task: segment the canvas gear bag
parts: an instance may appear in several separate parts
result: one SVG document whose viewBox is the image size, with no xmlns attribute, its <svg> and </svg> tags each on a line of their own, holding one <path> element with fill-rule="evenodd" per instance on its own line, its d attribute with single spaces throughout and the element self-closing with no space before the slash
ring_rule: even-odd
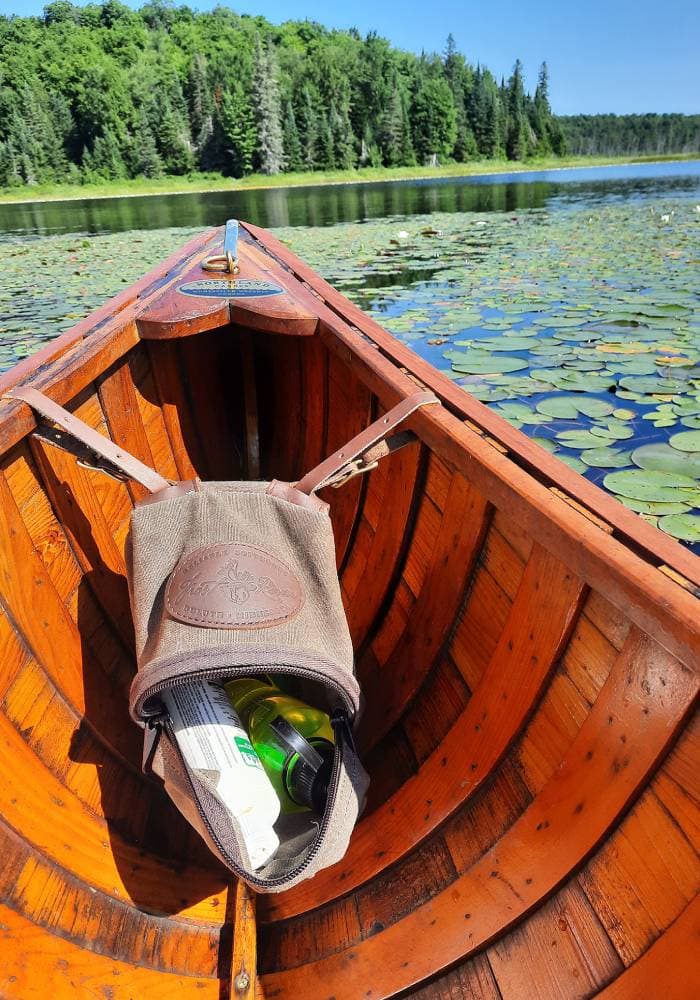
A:
<svg viewBox="0 0 700 1000">
<path fill-rule="evenodd" d="M 134 506 L 127 546 L 127 573 L 135 632 L 138 670 L 130 690 L 131 717 L 144 728 L 144 770 L 159 774 L 171 799 L 226 866 L 258 891 L 282 892 L 342 858 L 363 803 L 369 781 L 356 752 L 351 730 L 361 710 L 361 694 L 354 674 L 352 646 L 340 594 L 328 504 L 314 495 L 323 486 L 344 484 L 351 477 L 375 467 L 379 459 L 415 439 L 409 432 L 386 436 L 420 406 L 439 402 L 431 392 L 418 392 L 405 399 L 294 485 L 281 482 L 170 482 L 37 391 L 23 386 L 8 394 L 27 403 L 57 427 L 37 430 L 44 440 L 75 453 L 81 463 L 120 478 L 134 479 L 151 492 Z M 275 827 L 280 839 L 280 849 L 257 873 L 245 869 L 242 853 L 226 809 L 184 762 L 159 693 L 172 686 L 203 679 L 216 680 L 263 673 L 296 683 L 299 696 L 329 713 L 335 734 L 335 750 L 325 809 L 321 817 L 306 812 L 281 816 Z"/>
</svg>

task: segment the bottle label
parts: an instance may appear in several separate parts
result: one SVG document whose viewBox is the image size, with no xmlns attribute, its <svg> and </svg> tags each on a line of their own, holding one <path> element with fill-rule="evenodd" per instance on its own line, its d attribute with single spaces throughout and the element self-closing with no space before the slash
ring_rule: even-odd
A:
<svg viewBox="0 0 700 1000">
<path fill-rule="evenodd" d="M 262 768 L 262 764 L 258 756 L 248 738 L 235 735 L 234 740 L 241 754 L 244 763 L 253 767 Z"/>
</svg>

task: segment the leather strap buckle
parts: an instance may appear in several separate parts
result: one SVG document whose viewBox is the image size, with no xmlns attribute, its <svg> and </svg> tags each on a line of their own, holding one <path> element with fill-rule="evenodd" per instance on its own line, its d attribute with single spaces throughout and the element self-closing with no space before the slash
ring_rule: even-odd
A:
<svg viewBox="0 0 700 1000">
<path fill-rule="evenodd" d="M 325 485 L 336 489 L 342 486 L 356 476 L 361 475 L 378 467 L 379 459 L 366 463 L 361 457 L 352 461 L 339 472 L 336 477 L 329 480 Z"/>
</svg>

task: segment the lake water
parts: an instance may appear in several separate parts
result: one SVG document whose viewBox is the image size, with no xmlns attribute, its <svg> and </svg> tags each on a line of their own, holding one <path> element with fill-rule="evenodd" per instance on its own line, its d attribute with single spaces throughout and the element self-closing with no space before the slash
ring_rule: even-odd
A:
<svg viewBox="0 0 700 1000">
<path fill-rule="evenodd" d="M 647 519 L 700 551 L 700 474 L 700 162 L 694 162 L 415 182 L 54 203 L 0 208 L 0 369 L 27 355 L 149 269 L 197 231 L 234 215 L 270 227 L 315 269 L 430 363 L 575 469 L 606 488 Z"/>
<path fill-rule="evenodd" d="M 700 175 L 700 161 L 497 174 L 462 178 L 235 191 L 18 204 L 0 204 L 0 234 L 14 235 L 83 233 L 98 234 L 182 227 L 199 229 L 218 225 L 231 216 L 265 227 L 322 226 L 402 215 L 420 215 L 435 212 L 496 212 L 546 208 L 559 209 L 574 205 L 649 199 L 670 195 L 697 197 Z"/>
</svg>

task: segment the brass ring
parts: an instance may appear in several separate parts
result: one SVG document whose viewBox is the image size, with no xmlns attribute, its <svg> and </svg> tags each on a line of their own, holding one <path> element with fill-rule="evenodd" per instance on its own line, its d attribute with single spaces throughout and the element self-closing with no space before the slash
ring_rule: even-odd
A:
<svg viewBox="0 0 700 1000">
<path fill-rule="evenodd" d="M 215 255 L 208 258 L 202 263 L 202 268 L 208 271 L 227 272 L 233 274 L 239 273 L 238 259 L 234 258 L 231 252 L 227 250 L 226 254 Z"/>
</svg>

